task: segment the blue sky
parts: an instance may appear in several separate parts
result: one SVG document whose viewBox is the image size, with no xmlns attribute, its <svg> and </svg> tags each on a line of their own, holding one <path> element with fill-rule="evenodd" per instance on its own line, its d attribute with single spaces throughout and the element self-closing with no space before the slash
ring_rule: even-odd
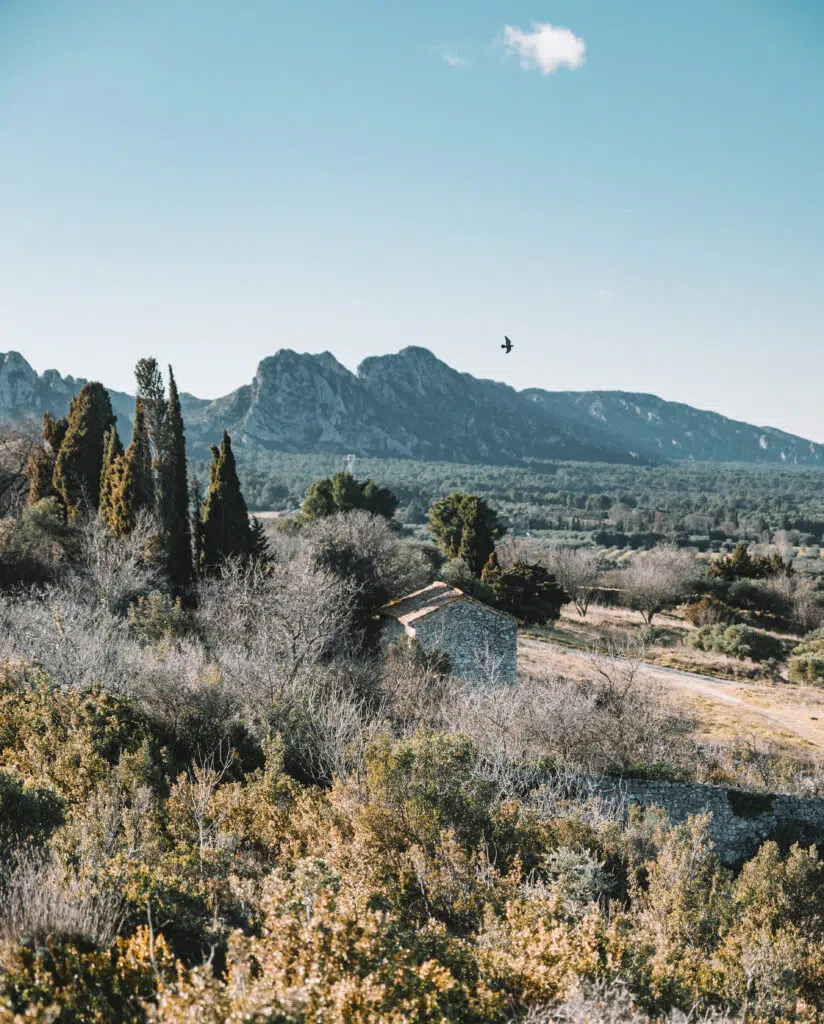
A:
<svg viewBox="0 0 824 1024">
<path fill-rule="evenodd" d="M 147 353 L 174 364 L 180 387 L 208 398 L 250 381 L 258 360 L 282 347 L 331 352 L 352 369 L 366 356 L 420 343 L 459 369 L 524 387 L 643 390 L 824 441 L 824 7 L 819 0 L 420 0 L 413 4 L 332 0 L 0 0 L 0 350 L 17 349 L 40 371 L 50 366 L 130 390 L 134 362 Z M 497 348 L 506 332 L 517 344 L 510 357 Z"/>
</svg>

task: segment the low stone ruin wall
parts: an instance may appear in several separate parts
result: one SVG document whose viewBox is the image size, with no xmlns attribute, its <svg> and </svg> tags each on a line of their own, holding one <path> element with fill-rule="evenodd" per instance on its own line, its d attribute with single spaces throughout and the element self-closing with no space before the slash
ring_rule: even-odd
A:
<svg viewBox="0 0 824 1024">
<path fill-rule="evenodd" d="M 712 786 L 680 782 L 586 777 L 593 791 L 604 797 L 623 800 L 626 805 L 657 806 L 663 809 L 673 824 L 682 823 L 688 816 L 708 812 L 712 814 L 710 834 L 721 860 L 728 865 L 736 865 L 752 857 L 764 841 L 774 840 L 784 852 L 795 842 L 806 847 L 813 845 L 824 855 L 824 798 L 755 793 Z"/>
</svg>

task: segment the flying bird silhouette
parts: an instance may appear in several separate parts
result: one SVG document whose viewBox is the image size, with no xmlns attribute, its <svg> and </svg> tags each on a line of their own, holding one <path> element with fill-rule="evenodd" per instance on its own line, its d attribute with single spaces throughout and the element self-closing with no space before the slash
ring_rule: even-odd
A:
<svg viewBox="0 0 824 1024">
<path fill-rule="evenodd" d="M 508 355 L 510 353 L 513 347 L 513 345 L 509 338 L 505 336 L 505 343 L 500 346 L 504 349 Z"/>
</svg>

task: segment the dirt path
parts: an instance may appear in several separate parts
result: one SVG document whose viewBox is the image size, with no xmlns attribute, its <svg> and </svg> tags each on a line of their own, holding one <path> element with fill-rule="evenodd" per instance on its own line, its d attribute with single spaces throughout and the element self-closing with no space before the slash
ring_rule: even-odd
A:
<svg viewBox="0 0 824 1024">
<path fill-rule="evenodd" d="M 639 670 L 639 676 L 666 686 L 676 698 L 684 700 L 698 713 L 702 731 L 718 739 L 755 735 L 795 749 L 800 754 L 799 745 L 809 754 L 824 752 L 824 692 L 814 689 L 782 684 L 770 686 L 720 680 L 682 670 L 644 663 Z M 525 670 L 554 671 L 579 678 L 591 669 L 592 655 L 547 641 L 519 637 L 519 662 Z"/>
</svg>

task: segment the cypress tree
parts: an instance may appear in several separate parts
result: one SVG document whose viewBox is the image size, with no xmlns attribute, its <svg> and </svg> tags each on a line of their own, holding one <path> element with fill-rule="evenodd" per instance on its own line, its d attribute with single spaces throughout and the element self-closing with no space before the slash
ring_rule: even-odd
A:
<svg viewBox="0 0 824 1024">
<path fill-rule="evenodd" d="M 99 503 L 99 494 L 103 460 L 104 437 L 109 428 L 116 424 L 108 393 L 100 382 L 89 382 L 71 401 L 66 432 L 56 458 L 53 480 L 54 489 L 63 501 L 70 518 L 75 518 L 82 509 L 97 510 Z"/>
<path fill-rule="evenodd" d="M 159 462 L 165 451 L 166 429 L 165 423 L 167 407 L 163 382 L 157 360 L 152 357 L 141 358 L 136 365 L 135 372 L 137 388 L 137 396 L 144 408 L 146 417 L 146 427 L 151 447 L 152 458 Z"/>
<path fill-rule="evenodd" d="M 499 564 L 496 552 L 493 549 L 488 558 L 481 573 L 481 579 L 483 583 L 488 583 L 492 573 L 493 575 L 499 568 Z"/>
<path fill-rule="evenodd" d="M 144 510 L 152 510 L 155 505 L 155 490 L 150 441 L 144 401 L 139 395 L 136 400 L 133 433 L 127 456 L 133 481 L 131 485 L 131 500 L 134 513 Z"/>
<path fill-rule="evenodd" d="M 211 445 L 212 461 L 210 469 L 210 485 L 203 509 L 203 541 L 202 564 L 205 572 L 211 570 L 227 557 L 248 555 L 251 551 L 252 536 L 247 509 L 241 491 L 229 434 L 224 428 L 220 449 Z"/>
<path fill-rule="evenodd" d="M 191 481 L 190 494 L 190 518 L 194 572 L 199 573 L 201 569 L 203 560 L 203 500 L 199 480 L 195 477 Z"/>
<path fill-rule="evenodd" d="M 65 417 L 58 419 L 50 412 L 46 412 L 43 417 L 42 442 L 34 447 L 27 462 L 26 471 L 30 484 L 28 504 L 33 505 L 42 499 L 57 496 L 53 484 L 53 480 L 56 457 L 66 433 L 68 422 Z"/>
<path fill-rule="evenodd" d="M 126 452 L 120 457 L 115 473 L 114 484 L 109 504 L 108 522 L 113 533 L 117 536 L 124 536 L 132 531 L 139 511 L 153 509 L 155 492 L 150 449 L 143 400 L 139 395 L 136 402 L 132 440 Z"/>
<path fill-rule="evenodd" d="M 192 539 L 189 515 L 189 499 L 184 425 L 178 391 L 171 366 L 169 366 L 169 395 L 165 417 L 165 450 L 162 457 L 161 472 L 161 518 L 165 531 L 168 574 L 176 593 L 181 594 L 191 583 L 193 574 L 192 557 Z M 229 454 L 228 435 L 223 432 Z M 232 456 L 232 472 L 237 480 Z M 236 490 L 240 496 L 239 483 Z"/>
<path fill-rule="evenodd" d="M 111 426 L 104 436 L 103 465 L 101 476 L 98 510 L 101 517 L 111 527 L 113 511 L 113 506 L 118 490 L 118 478 L 122 470 L 123 456 L 123 449 L 116 428 Z"/>
</svg>

